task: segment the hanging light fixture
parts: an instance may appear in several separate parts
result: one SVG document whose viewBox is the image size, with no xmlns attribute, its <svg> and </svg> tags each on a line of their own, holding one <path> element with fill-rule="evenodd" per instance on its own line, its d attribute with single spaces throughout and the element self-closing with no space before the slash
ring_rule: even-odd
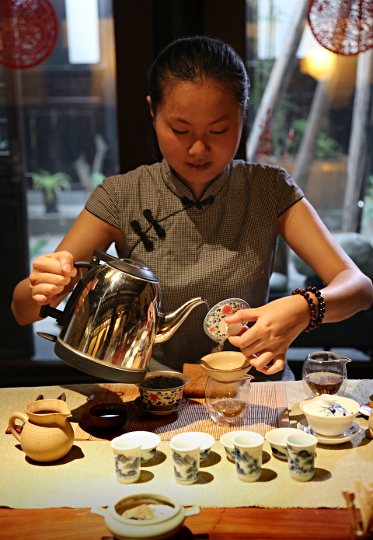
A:
<svg viewBox="0 0 373 540">
<path fill-rule="evenodd" d="M 373 0 L 311 0 L 309 4 L 308 13 L 308 21 L 312 32 L 317 41 L 324 47 L 334 53 L 347 56 L 354 55 L 367 50 L 373 47 Z"/>
<path fill-rule="evenodd" d="M 29 68 L 41 63 L 49 56 L 55 47 L 58 35 L 58 20 L 54 9 L 49 0 L 0 0 L 0 64 L 15 69 Z"/>
</svg>

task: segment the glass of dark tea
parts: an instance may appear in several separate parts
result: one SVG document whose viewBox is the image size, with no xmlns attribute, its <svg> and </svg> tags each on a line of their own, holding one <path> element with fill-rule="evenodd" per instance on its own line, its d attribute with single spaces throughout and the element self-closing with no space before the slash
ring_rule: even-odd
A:
<svg viewBox="0 0 373 540">
<path fill-rule="evenodd" d="M 226 424 L 237 425 L 241 424 L 250 404 L 250 383 L 253 377 L 249 376 L 244 376 L 240 378 L 232 381 L 219 381 L 209 377 L 207 380 L 205 391 L 205 401 L 207 410 L 211 418 L 215 423 L 223 425 Z"/>
<path fill-rule="evenodd" d="M 303 385 L 308 396 L 311 397 L 324 394 L 335 395 L 344 395 L 347 382 L 347 370 L 346 365 L 351 359 L 329 351 L 318 351 L 308 355 L 303 365 L 302 374 Z"/>
</svg>

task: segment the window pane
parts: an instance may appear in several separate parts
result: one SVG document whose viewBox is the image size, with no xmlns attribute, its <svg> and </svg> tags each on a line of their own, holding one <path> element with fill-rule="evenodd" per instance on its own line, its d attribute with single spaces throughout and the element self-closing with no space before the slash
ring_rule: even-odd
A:
<svg viewBox="0 0 373 540">
<path fill-rule="evenodd" d="M 252 154 L 249 159 L 281 165 L 293 176 L 328 227 L 333 233 L 346 230 L 346 210 L 358 216 L 355 232 L 361 228 L 368 235 L 364 212 L 361 222 L 361 212 L 364 189 L 372 175 L 371 143 L 366 146 L 358 159 L 366 164 L 365 172 L 357 171 L 354 178 L 348 168 L 356 157 L 352 149 L 354 116 L 357 110 L 355 97 L 363 91 L 357 76 L 357 67 L 360 55 L 344 56 L 332 53 L 318 44 L 307 23 L 296 39 L 297 29 L 302 28 L 306 17 L 306 13 L 297 21 L 301 3 L 294 1 L 264 0 L 260 2 L 247 2 L 247 62 L 252 85 L 249 124 Z M 367 105 L 363 117 L 367 121 L 364 128 L 365 140 L 372 134 L 372 120 L 370 116 L 369 106 L 372 96 L 371 80 L 365 87 Z M 360 194 L 348 205 L 347 184 L 353 182 L 361 186 Z M 366 194 L 366 204 L 370 202 L 372 187 Z M 255 124 L 261 136 L 255 136 Z M 288 45 L 294 37 L 293 47 Z"/>
<path fill-rule="evenodd" d="M 50 0 L 58 19 L 59 32 L 56 46 L 46 60 L 32 68 L 19 70 L 19 109 L 24 141 L 24 167 L 26 172 L 28 189 L 28 208 L 31 262 L 39 255 L 53 251 L 82 209 L 90 193 L 103 178 L 118 173 L 117 131 L 116 126 L 115 62 L 114 33 L 111 2 L 104 0 Z M 35 336 L 36 357 L 54 358 L 53 344 Z M 60 334 L 54 319 L 48 318 L 34 325 L 34 330 Z M 45 186 L 52 183 L 56 197 L 45 198 Z M 5 144 L 0 124 L 0 145 Z"/>
</svg>

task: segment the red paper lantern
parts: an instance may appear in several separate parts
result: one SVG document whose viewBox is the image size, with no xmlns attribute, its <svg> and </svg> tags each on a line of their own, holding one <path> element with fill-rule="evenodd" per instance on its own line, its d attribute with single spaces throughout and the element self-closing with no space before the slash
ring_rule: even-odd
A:
<svg viewBox="0 0 373 540">
<path fill-rule="evenodd" d="M 373 0 L 311 0 L 308 9 L 308 21 L 312 32 L 317 41 L 324 47 L 334 53 L 342 55 L 353 55 L 367 50 L 373 47 Z"/>
<path fill-rule="evenodd" d="M 55 47 L 58 35 L 58 22 L 56 14 L 49 0 L 0 0 L 0 64 L 11 68 L 20 69 L 32 67 L 44 61 L 51 53 Z"/>
</svg>

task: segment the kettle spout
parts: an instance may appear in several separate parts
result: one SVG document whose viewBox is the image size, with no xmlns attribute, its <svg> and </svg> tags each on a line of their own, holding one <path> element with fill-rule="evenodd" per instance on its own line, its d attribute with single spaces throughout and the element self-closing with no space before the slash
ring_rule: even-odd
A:
<svg viewBox="0 0 373 540">
<path fill-rule="evenodd" d="M 161 343 L 167 341 L 171 337 L 184 321 L 191 311 L 198 305 L 204 303 L 208 305 L 207 301 L 199 297 L 190 300 L 173 312 L 166 314 L 159 314 L 160 317 L 157 334 L 155 339 L 155 343 Z"/>
</svg>

